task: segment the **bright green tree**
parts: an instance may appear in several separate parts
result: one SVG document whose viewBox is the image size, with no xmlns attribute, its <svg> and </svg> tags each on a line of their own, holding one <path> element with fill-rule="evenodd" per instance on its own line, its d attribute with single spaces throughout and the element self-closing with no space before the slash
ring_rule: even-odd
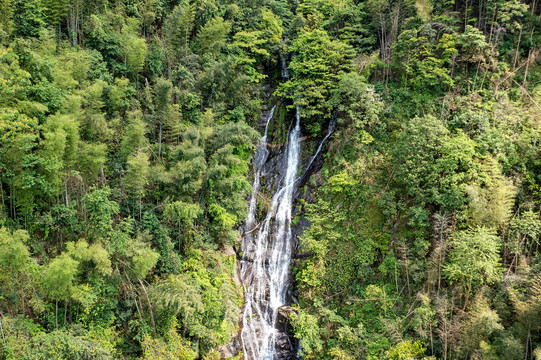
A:
<svg viewBox="0 0 541 360">
<path fill-rule="evenodd" d="M 198 52 L 199 56 L 204 56 L 208 54 L 213 57 L 222 50 L 225 45 L 227 35 L 228 35 L 231 29 L 231 24 L 220 17 L 210 19 L 199 31 L 196 40 Z"/>
<path fill-rule="evenodd" d="M 14 7 L 13 0 L 0 0 L 0 38 L 4 43 L 11 34 L 13 30 L 13 15 Z"/>
<path fill-rule="evenodd" d="M 84 136 L 85 140 L 96 141 L 103 141 L 111 135 L 111 131 L 107 123 L 103 109 L 105 105 L 103 98 L 103 94 L 106 84 L 103 80 L 98 80 L 83 90 L 83 119 L 84 125 L 82 128 L 82 133 Z"/>
<path fill-rule="evenodd" d="M 179 194 L 188 198 L 192 197 L 200 191 L 202 184 L 204 174 L 207 168 L 207 163 L 205 157 L 205 150 L 203 146 L 203 141 L 199 130 L 195 127 L 189 127 L 183 134 L 183 140 L 178 149 L 178 160 L 172 169 L 172 176 L 174 180 L 175 187 L 179 188 Z"/>
<path fill-rule="evenodd" d="M 100 237 L 105 239 L 111 236 L 113 225 L 113 217 L 119 213 L 119 204 L 116 202 L 108 199 L 111 195 L 111 190 L 109 187 L 97 188 L 90 188 L 91 191 L 85 195 L 83 199 L 88 221 L 87 233 L 93 237 L 91 239 Z"/>
<path fill-rule="evenodd" d="M 0 269 L 3 269 L 0 273 L 0 283 L 6 292 L 6 297 L 16 298 L 16 309 L 21 302 L 23 306 L 22 311 L 25 311 L 24 305 L 25 301 L 25 282 L 30 281 L 33 274 L 32 269 L 30 254 L 27 247 L 29 236 L 27 232 L 23 230 L 19 230 L 12 232 L 4 227 L 0 227 Z"/>
<path fill-rule="evenodd" d="M 310 132 L 315 135 L 321 131 L 322 120 L 330 118 L 332 107 L 329 100 L 338 80 L 340 72 L 348 72 L 351 68 L 351 59 L 353 55 L 353 49 L 348 45 L 340 41 L 331 39 L 326 31 L 316 29 L 301 33 L 291 46 L 290 50 L 294 55 L 290 64 L 292 79 L 283 85 L 282 92 L 293 99 L 295 105 L 301 107 L 301 116 L 311 120 L 307 125 Z"/>
<path fill-rule="evenodd" d="M 162 148 L 162 144 L 163 126 L 165 122 L 168 115 L 170 106 L 171 98 L 171 93 L 172 85 L 171 81 L 161 78 L 156 82 L 155 90 L 156 100 L 156 106 L 157 110 L 156 115 L 158 123 L 158 156 L 161 157 Z"/>
<path fill-rule="evenodd" d="M 139 200 L 139 217 L 142 217 L 142 199 L 145 193 L 145 187 L 148 183 L 148 179 L 150 167 L 149 162 L 149 158 L 146 152 L 139 150 L 137 153 L 128 157 L 127 162 L 128 167 L 125 179 L 126 186 L 133 195 L 134 198 Z"/>
<path fill-rule="evenodd" d="M 148 50 L 145 39 L 136 37 L 131 37 L 124 43 L 126 54 L 126 61 L 128 66 L 130 70 L 137 74 L 142 70 L 147 56 Z"/>
<path fill-rule="evenodd" d="M 164 211 L 163 216 L 166 221 L 177 226 L 179 238 L 179 250 L 182 241 L 185 254 L 191 249 L 195 232 L 194 222 L 198 217 L 202 215 L 203 211 L 198 204 L 185 203 L 181 201 L 177 201 L 170 204 L 167 204 Z"/>
<path fill-rule="evenodd" d="M 499 237 L 491 230 L 484 227 L 479 227 L 455 232 L 450 240 L 451 248 L 448 260 L 443 269 L 448 278 L 452 282 L 459 282 L 465 292 L 464 297 L 464 309 L 467 305 L 471 292 L 485 284 L 493 284 L 501 278 L 502 272 L 500 261 L 499 249 L 501 244 Z"/>
<path fill-rule="evenodd" d="M 79 262 L 70 257 L 67 253 L 64 253 L 52 260 L 43 271 L 42 276 L 42 285 L 48 297 L 55 300 L 55 327 L 58 328 L 58 301 L 66 301 L 70 299 L 74 288 L 74 283 L 79 270 L 78 269 Z"/>
<path fill-rule="evenodd" d="M 14 53 L 12 49 L 6 49 L 2 47 L 0 50 L 0 104 L 4 105 L 16 94 L 21 91 L 24 87 L 29 85 L 30 74 L 21 68 L 19 64 L 18 56 Z"/>
<path fill-rule="evenodd" d="M 146 124 L 138 118 L 135 118 L 126 128 L 124 136 L 122 137 L 121 146 L 121 155 L 125 158 L 136 153 L 141 149 L 145 147 L 146 137 L 145 139 L 146 131 Z"/>
</svg>

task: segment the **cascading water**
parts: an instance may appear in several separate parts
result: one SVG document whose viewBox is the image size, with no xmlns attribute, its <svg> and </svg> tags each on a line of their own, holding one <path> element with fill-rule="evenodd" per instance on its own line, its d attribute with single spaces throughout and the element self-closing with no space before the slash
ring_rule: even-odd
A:
<svg viewBox="0 0 541 360">
<path fill-rule="evenodd" d="M 273 118 L 275 106 L 267 113 L 265 131 L 258 146 L 253 160 L 254 168 L 253 190 L 250 198 L 248 214 L 244 226 L 244 233 L 242 241 L 242 250 L 243 254 L 239 269 L 240 276 L 245 292 L 245 300 L 242 320 L 241 343 L 245 360 L 272 360 L 284 358 L 286 353 L 287 358 L 295 358 L 297 347 L 292 343 L 285 328 L 279 324 L 280 312 L 288 303 L 289 271 L 294 245 L 294 240 L 291 225 L 295 191 L 307 174 L 326 141 L 333 133 L 337 117 L 332 117 L 327 133 L 308 163 L 301 176 L 297 177 L 300 161 L 301 144 L 300 109 L 296 108 L 294 125 L 289 129 L 285 152 L 269 161 L 269 147 L 267 143 L 269 125 Z M 264 220 L 259 225 L 256 218 L 258 194 L 261 188 L 261 179 L 267 176 L 264 169 L 268 161 L 277 163 L 275 172 L 284 176 L 274 184 L 275 191 Z M 289 80 L 289 73 L 284 59 L 282 59 L 282 79 Z"/>
<path fill-rule="evenodd" d="M 337 120 L 337 116 L 333 115 L 329 124 L 329 125 L 326 136 L 323 138 L 318 147 L 316 151 L 309 161 L 307 166 L 304 167 L 303 173 L 296 181 L 300 180 L 307 174 L 315 160 L 320 153 L 324 144 L 325 144 L 328 139 L 334 132 Z"/>
<path fill-rule="evenodd" d="M 257 202 L 257 195 L 259 191 L 260 187 L 260 180 L 262 168 L 267 160 L 269 153 L 267 147 L 268 126 L 273 117 L 276 106 L 273 106 L 267 115 L 267 120 L 266 122 L 264 134 L 260 141 L 255 154 L 254 159 L 254 164 L 255 170 L 254 177 L 254 181 L 252 185 L 252 191 L 250 200 L 249 205 L 249 209 L 247 217 L 245 223 L 245 228 L 252 230 L 255 225 L 255 214 Z"/>
<path fill-rule="evenodd" d="M 256 235 L 244 237 L 242 246 L 245 260 L 241 264 L 240 273 L 245 289 L 245 303 L 243 317 L 243 326 L 241 334 L 242 343 L 245 359 L 273 360 L 277 353 L 276 340 L 279 333 L 277 327 L 279 308 L 286 304 L 289 270 L 293 245 L 291 227 L 291 220 L 295 182 L 300 156 L 300 116 L 297 108 L 294 128 L 289 132 L 286 155 L 285 174 L 280 187 L 273 197 L 270 208 Z M 261 169 L 265 162 L 268 155 L 265 144 L 261 144 L 258 148 L 254 161 L 256 167 L 252 200 L 259 188 L 260 183 Z M 249 204 L 251 213 L 247 216 L 246 227 L 248 231 L 255 225 L 255 200 Z"/>
</svg>

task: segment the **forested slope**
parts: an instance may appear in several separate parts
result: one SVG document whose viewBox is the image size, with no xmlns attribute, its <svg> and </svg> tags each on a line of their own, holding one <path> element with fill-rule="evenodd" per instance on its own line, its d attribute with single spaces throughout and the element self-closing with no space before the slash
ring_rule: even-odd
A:
<svg viewBox="0 0 541 360">
<path fill-rule="evenodd" d="M 301 108 L 304 141 L 323 137 L 333 113 L 339 121 L 327 145 L 322 170 L 311 177 L 299 207 L 311 225 L 300 238 L 299 252 L 293 268 L 299 299 L 291 320 L 305 359 L 541 359 L 541 156 L 540 152 L 541 70 L 538 63 L 541 7 L 537 1 L 288 0 L 0 0 L 0 359 L 220 359 L 218 350 L 237 334 L 243 293 L 235 277 L 240 225 L 246 216 L 251 177 L 251 158 L 260 137 L 258 119 L 269 96 Z M 281 82 L 280 60 L 287 60 L 292 78 Z M 290 118 L 281 113 L 277 128 L 288 129 Z"/>
</svg>

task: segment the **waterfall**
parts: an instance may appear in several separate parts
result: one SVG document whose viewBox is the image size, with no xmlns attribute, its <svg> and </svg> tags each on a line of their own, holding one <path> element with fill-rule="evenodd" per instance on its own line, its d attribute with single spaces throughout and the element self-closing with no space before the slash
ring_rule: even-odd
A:
<svg viewBox="0 0 541 360">
<path fill-rule="evenodd" d="M 243 237 L 243 249 L 244 257 L 253 261 L 241 261 L 240 273 L 245 289 L 245 302 L 242 323 L 243 327 L 241 334 L 243 352 L 246 359 L 272 360 L 277 356 L 276 343 L 279 333 L 277 327 L 279 308 L 287 303 L 286 295 L 289 283 L 288 279 L 293 243 L 291 225 L 292 210 L 294 198 L 294 188 L 300 157 L 300 114 L 297 108 L 294 127 L 289 133 L 286 154 L 285 169 L 281 169 L 280 173 L 285 175 L 281 182 L 279 190 L 273 196 L 271 206 L 256 235 Z M 255 224 L 255 197 L 260 185 L 261 169 L 267 159 L 268 154 L 263 144 L 264 136 L 254 158 L 254 162 L 256 169 L 254 173 L 254 188 L 251 199 L 250 208 L 246 223 L 246 229 L 256 232 L 252 228 Z"/>
<path fill-rule="evenodd" d="M 244 232 L 242 240 L 242 259 L 239 266 L 239 275 L 244 287 L 245 299 L 242 317 L 241 344 L 245 360 L 273 360 L 283 358 L 286 353 L 289 358 L 294 357 L 297 349 L 291 342 L 287 330 L 280 326 L 280 311 L 283 306 L 288 305 L 289 269 L 293 251 L 294 239 L 291 227 L 292 214 L 294 203 L 294 195 L 300 181 L 306 176 L 325 143 L 334 131 L 337 117 L 332 117 L 327 133 L 304 169 L 302 175 L 297 177 L 300 161 L 301 144 L 300 109 L 296 108 L 294 123 L 289 129 L 284 152 L 271 160 L 277 164 L 274 173 L 284 176 L 276 181 L 275 191 L 265 217 L 258 225 L 257 220 L 257 205 L 263 176 L 270 180 L 264 170 L 265 166 L 269 160 L 269 150 L 267 142 L 269 124 L 274 116 L 274 106 L 267 114 L 264 134 L 259 143 L 253 160 L 254 170 L 253 190 L 250 197 L 248 214 L 244 226 Z M 284 59 L 282 59 L 282 78 L 287 81 L 290 76 Z"/>
<path fill-rule="evenodd" d="M 260 180 L 262 168 L 267 160 L 269 153 L 267 147 L 268 126 L 273 117 L 276 106 L 273 106 L 267 116 L 264 134 L 259 143 L 254 158 L 254 165 L 255 169 L 254 176 L 254 180 L 252 186 L 252 191 L 249 206 L 248 214 L 245 222 L 245 226 L 250 232 L 255 225 L 255 216 L 257 201 L 257 197 L 260 187 Z"/>
<path fill-rule="evenodd" d="M 282 79 L 287 80 L 291 79 L 290 78 L 289 70 L 287 66 L 285 57 L 282 56 L 281 59 L 281 73 Z"/>
<path fill-rule="evenodd" d="M 334 132 L 336 125 L 337 120 L 337 116 L 333 115 L 329 123 L 329 125 L 326 136 L 322 139 L 316 151 L 309 161 L 307 166 L 303 168 L 303 175 L 302 175 L 298 178 L 295 180 L 297 181 L 301 180 L 309 171 L 314 161 L 320 153 L 324 144 L 325 144 L 328 139 Z"/>
</svg>

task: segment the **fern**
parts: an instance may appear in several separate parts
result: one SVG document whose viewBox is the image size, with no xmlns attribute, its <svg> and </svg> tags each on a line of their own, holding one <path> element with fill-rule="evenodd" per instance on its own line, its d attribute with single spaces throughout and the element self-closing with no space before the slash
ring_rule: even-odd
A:
<svg viewBox="0 0 541 360">
<path fill-rule="evenodd" d="M 167 279 L 159 282 L 155 285 L 152 292 L 152 296 L 157 306 L 164 310 L 168 310 L 177 315 L 181 315 L 185 326 L 189 327 L 194 321 L 197 314 L 203 312 L 204 308 L 199 287 L 187 278 L 182 275 L 173 275 Z"/>
</svg>

